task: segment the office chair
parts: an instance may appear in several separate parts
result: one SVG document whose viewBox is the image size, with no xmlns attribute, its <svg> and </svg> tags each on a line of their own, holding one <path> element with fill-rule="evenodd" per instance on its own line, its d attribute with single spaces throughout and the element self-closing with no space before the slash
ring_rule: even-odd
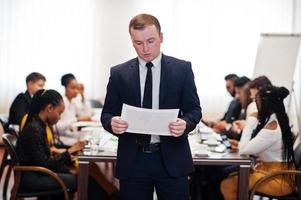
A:
<svg viewBox="0 0 301 200">
<path fill-rule="evenodd" d="M 95 99 L 89 99 L 90 104 L 92 108 L 102 108 L 103 106 L 101 102 Z"/>
<path fill-rule="evenodd" d="M 261 197 L 266 197 L 270 199 L 277 198 L 275 199 L 284 200 L 300 200 L 301 198 L 301 149 L 301 145 L 300 143 L 294 151 L 294 163 L 295 161 L 296 170 L 282 170 L 274 172 L 271 173 L 263 177 L 257 181 L 250 193 L 250 200 L 253 200 L 253 198 L 255 194 L 260 196 Z M 295 189 L 291 194 L 284 196 L 273 196 L 256 192 L 256 191 L 261 185 L 266 183 L 269 180 L 282 175 L 291 175 L 295 176 Z"/>
<path fill-rule="evenodd" d="M 9 171 L 6 175 L 5 183 L 7 184 L 9 180 L 11 170 L 13 170 L 14 174 L 14 182 L 13 187 L 11 191 L 11 195 L 10 199 L 12 200 L 16 200 L 17 198 L 34 197 L 48 197 L 52 195 L 64 194 L 64 198 L 65 200 L 69 200 L 69 196 L 68 191 L 69 191 L 61 178 L 54 172 L 44 167 L 34 166 L 20 166 L 19 160 L 16 151 L 17 138 L 15 135 L 9 134 L 4 134 L 2 137 L 6 148 L 11 158 L 11 162 L 9 166 Z M 26 191 L 22 186 L 20 180 L 21 182 L 21 172 L 27 172 L 25 171 L 39 172 L 52 177 L 61 187 L 61 189 L 44 191 Z M 6 200 L 6 194 L 2 199 Z"/>
</svg>

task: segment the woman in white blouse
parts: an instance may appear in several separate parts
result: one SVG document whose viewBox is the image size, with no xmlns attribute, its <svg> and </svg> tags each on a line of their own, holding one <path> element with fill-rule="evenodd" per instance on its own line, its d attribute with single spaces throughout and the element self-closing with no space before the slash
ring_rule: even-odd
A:
<svg viewBox="0 0 301 200">
<path fill-rule="evenodd" d="M 61 79 L 61 83 L 65 88 L 65 94 L 63 98 L 65 106 L 65 110 L 62 114 L 60 119 L 57 124 L 57 129 L 61 140 L 65 145 L 69 145 L 75 143 L 79 138 L 79 132 L 74 131 L 72 125 L 74 122 L 81 121 L 91 121 L 91 117 L 92 112 L 91 108 L 86 100 L 84 96 L 84 90 L 82 85 L 78 83 L 74 75 L 72 74 L 64 74 Z"/>
<path fill-rule="evenodd" d="M 255 169 L 250 173 L 249 184 L 249 189 L 251 189 L 258 180 L 269 173 L 280 170 L 294 168 L 293 163 L 293 150 L 294 136 L 289 125 L 289 120 L 284 108 L 283 99 L 290 93 L 286 88 L 282 87 L 267 86 L 259 90 L 256 96 L 256 103 L 258 110 L 258 114 L 252 114 L 247 120 L 246 126 L 243 131 L 241 140 L 239 146 L 239 153 L 246 155 L 254 155 L 258 157 L 260 161 L 255 167 Z M 287 195 L 293 191 L 293 181 L 289 177 L 279 176 L 261 186 L 258 190 L 259 192 L 270 195 L 281 196 Z M 232 174 L 221 183 L 221 190 L 225 200 L 237 199 L 237 183 L 238 179 L 237 174 Z"/>
</svg>

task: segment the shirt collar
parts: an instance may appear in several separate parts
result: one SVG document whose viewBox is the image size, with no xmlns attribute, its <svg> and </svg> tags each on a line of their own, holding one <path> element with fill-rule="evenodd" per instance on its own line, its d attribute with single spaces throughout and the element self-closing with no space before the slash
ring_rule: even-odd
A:
<svg viewBox="0 0 301 200">
<path fill-rule="evenodd" d="M 156 58 L 151 61 L 153 63 L 153 67 L 155 67 L 159 66 L 159 65 L 161 61 L 162 55 L 161 51 L 160 53 Z M 139 63 L 141 66 L 145 66 L 147 62 L 142 59 L 143 58 L 138 57 Z"/>
</svg>

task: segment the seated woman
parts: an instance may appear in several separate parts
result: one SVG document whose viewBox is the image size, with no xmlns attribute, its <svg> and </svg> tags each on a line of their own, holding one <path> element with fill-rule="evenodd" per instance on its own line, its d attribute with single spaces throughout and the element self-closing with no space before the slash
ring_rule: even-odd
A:
<svg viewBox="0 0 301 200">
<path fill-rule="evenodd" d="M 84 141 L 79 141 L 74 144 L 68 149 L 60 149 L 62 153 L 56 152 L 56 154 L 51 152 L 50 147 L 51 146 L 48 142 L 46 130 L 47 125 L 54 125 L 59 119 L 61 114 L 64 110 L 64 103 L 61 95 L 54 90 L 38 90 L 34 96 L 28 116 L 23 129 L 20 134 L 17 144 L 17 153 L 19 157 L 21 165 L 30 165 L 46 167 L 58 173 L 58 174 L 63 180 L 70 191 L 76 191 L 77 182 L 75 173 L 77 172 L 73 170 L 73 161 L 76 158 L 74 154 L 83 149 L 86 142 Z M 98 198 L 105 196 L 108 196 L 101 187 L 103 186 L 108 194 L 112 193 L 116 191 L 111 185 L 107 186 L 108 182 L 101 173 L 95 163 L 92 163 L 89 167 L 89 176 L 91 177 L 89 180 L 89 193 L 95 195 L 89 195 L 89 199 Z M 42 190 L 55 189 L 60 187 L 52 178 L 35 172 L 31 172 L 22 174 L 22 185 L 31 190 Z M 58 196 L 53 198 L 58 199 Z"/>
<path fill-rule="evenodd" d="M 63 98 L 65 105 L 65 111 L 62 113 L 61 118 L 56 125 L 60 140 L 66 145 L 71 145 L 75 142 L 80 138 L 80 133 L 74 130 L 72 126 L 74 122 L 81 121 L 91 121 L 91 117 L 92 112 L 91 108 L 85 98 L 84 93 L 83 86 L 79 84 L 73 74 L 64 74 L 61 79 L 61 83 L 65 88 L 65 95 Z M 80 93 L 80 98 L 78 97 Z"/>
<path fill-rule="evenodd" d="M 65 148 L 58 148 L 55 146 L 54 137 L 53 131 L 51 127 L 48 123 L 46 123 L 46 127 L 45 128 L 47 140 L 50 147 L 50 150 L 52 154 L 54 154 L 63 153 L 65 150 Z M 23 117 L 20 124 L 20 131 L 22 131 L 24 127 L 28 117 L 28 113 L 26 113 Z M 76 159 L 76 163 L 73 163 L 77 166 L 78 164 Z"/>
<path fill-rule="evenodd" d="M 258 113 L 256 105 L 255 100 L 256 95 L 259 89 L 263 87 L 270 86 L 272 85 L 271 81 L 265 76 L 260 76 L 252 80 L 248 85 L 248 91 L 245 91 L 245 93 L 247 92 L 249 97 L 247 97 L 252 99 L 252 102 L 247 106 L 246 113 L 246 120 L 242 121 L 238 120 L 234 122 L 235 126 L 237 126 L 238 129 L 243 130 L 245 126 L 249 116 L 253 113 Z"/>
<path fill-rule="evenodd" d="M 258 91 L 255 99 L 258 111 L 258 114 L 254 113 L 249 117 L 243 132 L 239 147 L 240 154 L 249 155 L 254 155 L 258 157 L 260 161 L 255 167 L 255 169 L 250 173 L 249 184 L 249 189 L 252 189 L 255 183 L 261 178 L 271 172 L 287 169 L 293 169 L 293 150 L 294 136 L 289 125 L 289 120 L 284 108 L 283 99 L 290 93 L 287 89 L 283 87 L 266 86 Z M 292 177 L 280 176 L 271 180 L 259 188 L 258 191 L 265 194 L 279 196 L 283 196 L 293 192 L 294 184 Z M 237 199 L 237 186 L 238 178 L 236 174 L 232 174 L 221 183 L 221 190 L 225 199 L 228 200 Z"/>
<path fill-rule="evenodd" d="M 51 155 L 46 132 L 46 124 L 53 125 L 59 120 L 61 114 L 64 110 L 64 104 L 61 95 L 57 92 L 53 90 L 38 90 L 32 100 L 31 107 L 27 119 L 18 139 L 17 146 L 17 153 L 19 157 L 21 165 L 30 165 L 46 167 L 58 173 L 58 174 L 63 180 L 67 187 L 72 191 L 76 191 L 76 176 L 71 173 L 69 167 L 72 163 L 73 154 L 83 149 L 85 142 L 78 142 L 73 145 L 62 153 L 55 155 Z M 46 190 L 59 188 L 59 185 L 50 177 L 34 172 L 28 172 L 23 174 L 22 175 L 22 184 L 28 188 L 26 189 L 39 190 Z"/>
</svg>

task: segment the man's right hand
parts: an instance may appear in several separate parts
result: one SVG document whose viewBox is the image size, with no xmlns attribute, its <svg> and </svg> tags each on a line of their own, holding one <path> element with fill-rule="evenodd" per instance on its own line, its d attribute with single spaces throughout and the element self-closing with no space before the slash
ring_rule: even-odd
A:
<svg viewBox="0 0 301 200">
<path fill-rule="evenodd" d="M 118 134 L 122 134 L 126 131 L 128 127 L 128 123 L 126 121 L 122 120 L 120 116 L 116 116 L 114 117 L 113 117 L 111 121 L 111 125 L 113 133 Z"/>
</svg>

